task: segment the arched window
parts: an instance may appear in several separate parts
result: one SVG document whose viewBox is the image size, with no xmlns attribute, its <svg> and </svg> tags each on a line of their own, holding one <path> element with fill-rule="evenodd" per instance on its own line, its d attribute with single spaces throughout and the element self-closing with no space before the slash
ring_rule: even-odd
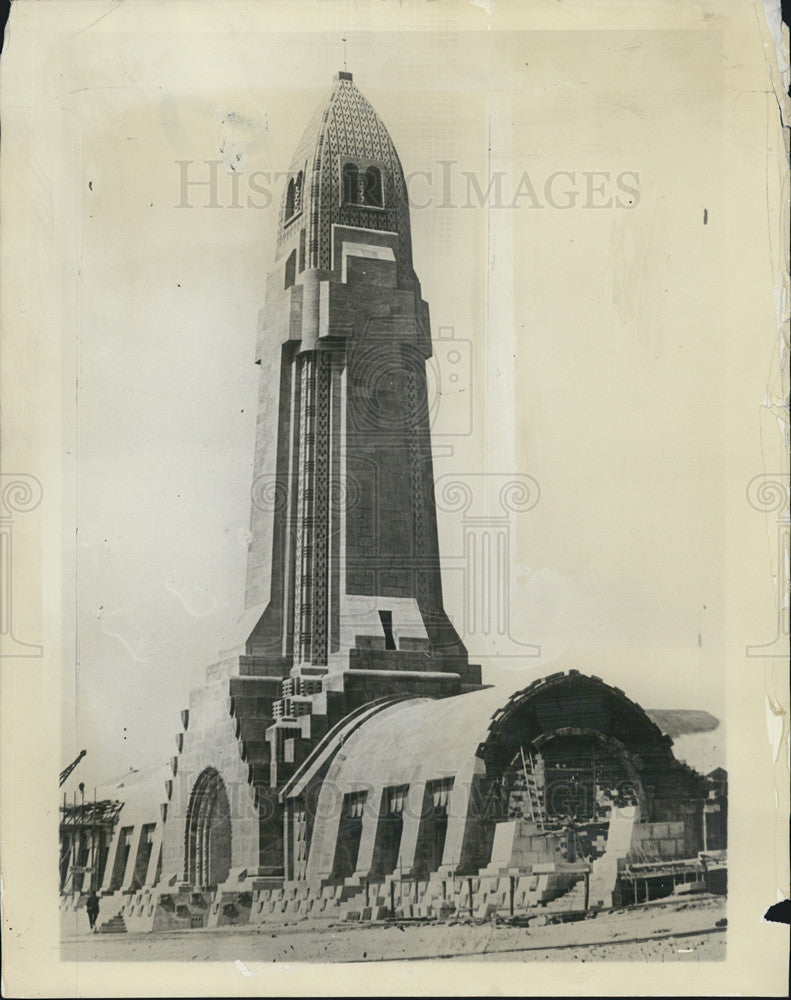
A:
<svg viewBox="0 0 791 1000">
<path fill-rule="evenodd" d="M 371 166 L 366 171 L 364 189 L 364 204 L 380 207 L 384 206 L 383 205 L 382 179 L 380 170 L 376 166 Z"/>
<path fill-rule="evenodd" d="M 345 204 L 355 204 L 359 202 L 358 191 L 358 169 L 356 165 L 352 163 L 346 163 L 343 168 L 343 200 Z"/>
<path fill-rule="evenodd" d="M 286 261 L 285 268 L 284 288 L 286 289 L 294 285 L 296 276 L 296 261 L 297 257 L 296 250 L 294 250 L 289 255 Z"/>
<path fill-rule="evenodd" d="M 295 198 L 296 186 L 293 178 L 289 180 L 287 189 L 285 211 L 285 219 L 289 220 L 294 213 L 295 209 Z"/>
</svg>

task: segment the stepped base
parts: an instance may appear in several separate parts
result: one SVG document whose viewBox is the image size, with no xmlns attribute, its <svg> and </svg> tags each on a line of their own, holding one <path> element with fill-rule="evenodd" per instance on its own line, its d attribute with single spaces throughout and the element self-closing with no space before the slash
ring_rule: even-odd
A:
<svg viewBox="0 0 791 1000">
<path fill-rule="evenodd" d="M 120 914 L 97 926 L 96 933 L 103 934 L 117 934 L 128 933 L 124 919 Z"/>
</svg>

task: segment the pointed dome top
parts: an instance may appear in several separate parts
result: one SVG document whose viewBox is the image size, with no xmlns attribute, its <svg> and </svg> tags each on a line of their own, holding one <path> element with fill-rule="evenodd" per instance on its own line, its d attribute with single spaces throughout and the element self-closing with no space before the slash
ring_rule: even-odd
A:
<svg viewBox="0 0 791 1000">
<path fill-rule="evenodd" d="M 305 267 L 330 269 L 332 224 L 399 233 L 401 248 L 401 262 L 411 268 L 411 244 L 406 184 L 398 154 L 385 126 L 369 102 L 354 84 L 351 72 L 341 71 L 335 75 L 331 91 L 312 117 L 292 158 L 281 208 L 277 248 L 278 256 L 291 247 L 296 234 L 305 230 Z"/>
</svg>

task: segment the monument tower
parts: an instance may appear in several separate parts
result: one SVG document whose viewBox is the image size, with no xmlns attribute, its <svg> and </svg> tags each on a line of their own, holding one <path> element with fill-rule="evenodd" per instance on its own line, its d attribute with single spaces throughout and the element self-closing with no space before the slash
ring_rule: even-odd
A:
<svg viewBox="0 0 791 1000">
<path fill-rule="evenodd" d="M 456 673 L 464 686 L 480 680 L 467 664 L 466 650 L 444 612 L 434 502 L 425 364 L 431 353 L 429 314 L 413 269 L 407 191 L 400 160 L 385 126 L 346 72 L 339 72 L 329 97 L 311 121 L 292 160 L 281 210 L 275 266 L 268 279 L 256 360 L 262 369 L 253 512 L 248 579 L 248 604 L 262 600 L 269 575 L 269 604 L 248 640 L 248 653 L 285 659 L 293 677 L 322 667 L 330 678 L 369 659 L 371 668 L 403 672 L 420 663 L 419 672 Z M 277 434 L 270 411 L 278 395 Z"/>
<path fill-rule="evenodd" d="M 247 608 L 264 607 L 241 652 L 207 669 L 207 685 L 193 692 L 172 770 L 181 773 L 186 821 L 168 822 L 163 845 L 163 871 L 176 871 L 192 885 L 222 882 L 227 868 L 276 873 L 281 866 L 282 810 L 277 793 L 334 725 L 371 702 L 409 697 L 446 697 L 481 688 L 480 667 L 469 664 L 467 651 L 443 608 L 425 366 L 432 353 L 428 308 L 413 269 L 407 189 L 398 154 L 383 123 L 346 71 L 337 73 L 330 93 L 309 123 L 292 159 L 282 198 L 273 268 L 267 278 L 255 359 L 261 369 L 247 579 Z M 231 838 L 227 786 L 243 779 L 250 793 L 251 817 L 236 821 L 231 851 L 217 846 Z"/>
</svg>

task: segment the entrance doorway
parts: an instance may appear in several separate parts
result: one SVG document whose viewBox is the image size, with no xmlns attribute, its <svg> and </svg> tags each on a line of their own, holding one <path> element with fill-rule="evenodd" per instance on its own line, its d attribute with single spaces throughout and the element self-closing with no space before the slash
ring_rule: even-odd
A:
<svg viewBox="0 0 791 1000">
<path fill-rule="evenodd" d="M 223 780 L 215 769 L 207 768 L 197 779 L 191 795 L 188 811 L 186 835 L 186 879 L 195 888 L 206 889 L 213 888 L 227 880 L 231 865 L 231 826 L 229 801 Z"/>
</svg>

